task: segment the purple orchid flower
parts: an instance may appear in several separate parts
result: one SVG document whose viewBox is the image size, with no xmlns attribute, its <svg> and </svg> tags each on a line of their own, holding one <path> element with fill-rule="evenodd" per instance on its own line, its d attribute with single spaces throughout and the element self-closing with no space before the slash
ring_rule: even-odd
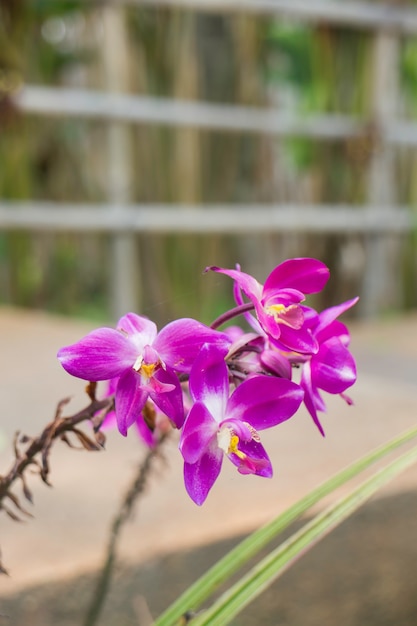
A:
<svg viewBox="0 0 417 626">
<path fill-rule="evenodd" d="M 268 456 L 260 441 L 258 431 L 274 426 L 288 419 L 295 413 L 303 399 L 303 391 L 299 386 L 289 381 L 265 375 L 253 375 L 240 384 L 229 397 L 229 384 L 228 369 L 224 359 L 227 351 L 216 345 L 204 345 L 191 370 L 189 382 L 190 393 L 194 403 L 184 423 L 180 440 L 180 450 L 184 459 L 184 476 L 186 489 L 192 500 L 199 505 L 203 504 L 221 469 L 223 457 L 225 453 L 241 474 L 254 474 L 265 477 L 272 476 L 272 467 Z"/>
<path fill-rule="evenodd" d="M 206 269 L 226 274 L 236 281 L 239 287 L 253 303 L 260 326 L 272 341 L 287 349 L 302 353 L 315 353 L 318 349 L 318 344 L 305 321 L 305 317 L 309 309 L 301 304 L 305 299 L 305 294 L 315 293 L 323 289 L 329 277 L 329 270 L 323 263 L 318 260 L 310 258 L 294 258 L 286 261 L 277 266 L 268 276 L 263 286 L 255 278 L 239 270 L 229 270 L 213 266 Z"/>
<path fill-rule="evenodd" d="M 333 394 L 339 394 L 350 403 L 352 402 L 342 393 L 348 388 L 353 385 L 356 380 L 356 367 L 354 359 L 348 349 L 350 337 L 347 327 L 335 318 L 356 304 L 358 297 L 327 309 L 321 312 L 314 321 L 311 330 L 319 345 L 318 352 L 304 359 L 300 383 L 305 392 L 304 403 L 320 432 L 324 437 L 324 431 L 317 415 L 317 411 L 326 412 L 326 406 L 320 394 L 320 390 Z"/>
<path fill-rule="evenodd" d="M 88 381 L 96 381 L 118 379 L 115 394 L 115 406 L 118 429 L 126 437 L 128 428 L 134 423 L 142 411 L 148 398 L 152 399 L 160 410 L 170 418 L 178 429 L 183 425 L 184 417 L 182 390 L 176 373 L 189 373 L 192 365 L 203 344 L 208 343 L 226 347 L 231 343 L 225 334 L 213 330 L 192 319 L 179 319 L 168 324 L 158 333 L 153 321 L 129 312 L 118 321 L 117 330 L 110 328 L 101 328 L 93 331 L 75 344 L 62 348 L 57 354 L 65 370 L 75 376 Z"/>
<path fill-rule="evenodd" d="M 166 433 L 172 428 L 171 423 L 166 415 L 160 411 L 152 400 L 148 398 L 140 414 L 137 415 L 133 425 L 139 438 L 148 448 L 152 448 L 156 446 L 162 434 Z M 108 412 L 99 429 L 105 431 L 112 430 L 117 427 L 117 423 L 116 412 L 113 410 Z M 108 382 L 105 397 L 114 393 L 117 386 L 118 379 L 113 379 Z"/>
</svg>

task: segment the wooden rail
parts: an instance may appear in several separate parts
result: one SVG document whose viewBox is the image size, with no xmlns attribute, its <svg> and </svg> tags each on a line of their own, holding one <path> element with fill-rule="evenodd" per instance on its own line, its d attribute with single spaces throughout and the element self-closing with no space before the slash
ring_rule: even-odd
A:
<svg viewBox="0 0 417 626">
<path fill-rule="evenodd" d="M 102 205 L 35 202 L 0 202 L 0 230 L 12 230 L 129 233 L 133 232 L 174 233 L 192 233 L 199 234 L 218 233 L 239 234 L 253 232 L 259 233 L 276 232 L 321 233 L 325 234 L 344 233 L 380 234 L 387 233 L 403 234 L 409 231 L 414 225 L 412 215 L 407 207 L 354 207 L 350 205 L 315 206 L 285 205 L 272 206 L 260 205 L 207 205 L 195 206 L 163 205 Z"/>
<path fill-rule="evenodd" d="M 324 23 L 332 25 L 348 26 L 357 29 L 388 30 L 397 32 L 401 34 L 415 34 L 417 30 L 417 10 L 394 1 L 383 3 L 358 2 L 350 0 L 106 0 L 106 5 L 109 1 L 112 5 L 137 7 L 141 6 L 182 8 L 195 11 L 222 13 L 251 13 L 260 15 L 281 16 L 312 23 Z"/>
</svg>

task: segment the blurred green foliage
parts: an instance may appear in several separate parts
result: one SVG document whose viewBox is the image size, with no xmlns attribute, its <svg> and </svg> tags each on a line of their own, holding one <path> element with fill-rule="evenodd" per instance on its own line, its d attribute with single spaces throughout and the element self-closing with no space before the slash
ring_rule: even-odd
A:
<svg viewBox="0 0 417 626">
<path fill-rule="evenodd" d="M 309 114 L 317 111 L 370 117 L 371 36 L 369 32 L 300 24 L 290 21 L 240 14 L 232 15 L 196 14 L 182 10 L 129 7 L 126 11 L 126 30 L 131 54 L 130 81 L 132 93 L 259 106 L 272 102 L 274 106 Z M 300 137 L 281 139 L 247 133 L 214 132 L 141 125 L 131 127 L 133 168 L 132 202 L 227 203 L 239 202 L 350 203 L 366 203 L 366 181 L 370 153 L 356 142 L 307 140 Z M 230 284 L 200 274 L 208 264 L 233 265 L 237 262 L 260 278 L 288 255 L 317 255 L 330 265 L 334 278 L 324 299 L 342 299 L 360 291 L 360 272 L 339 280 L 347 237 L 289 237 L 273 235 L 243 237 L 137 236 L 142 286 L 142 311 L 163 321 L 178 315 L 195 315 L 208 321 L 218 313 L 218 302 L 230 299 Z M 21 116 L 12 108 L 10 94 L 0 92 L 0 198 L 79 202 L 101 202 L 106 200 L 106 128 L 102 122 Z M 103 88 L 102 41 L 99 6 L 79 0 L 0 0 L 0 80 L 12 76 L 15 83 Z M 0 233 L 0 301 L 96 318 L 108 317 L 109 248 L 107 236 Z M 414 38 L 403 41 L 400 69 L 402 108 L 414 117 L 417 100 L 416 87 L 417 47 Z M 400 200 L 412 204 L 417 190 L 413 175 L 414 155 L 401 153 Z M 412 237 L 404 246 L 404 282 L 415 280 L 415 244 Z M 406 290 L 405 305 L 416 306 L 414 291 Z"/>
</svg>

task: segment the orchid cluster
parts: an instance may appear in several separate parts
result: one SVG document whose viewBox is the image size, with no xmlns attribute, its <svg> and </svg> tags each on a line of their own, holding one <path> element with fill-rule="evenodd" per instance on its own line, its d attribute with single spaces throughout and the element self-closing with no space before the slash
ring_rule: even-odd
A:
<svg viewBox="0 0 417 626">
<path fill-rule="evenodd" d="M 62 348 L 58 354 L 62 366 L 72 375 L 91 382 L 107 381 L 109 393 L 114 394 L 114 412 L 105 421 L 114 420 L 121 434 L 125 436 L 134 424 L 148 446 L 155 445 L 162 432 L 172 427 L 180 431 L 179 448 L 184 460 L 185 489 L 196 504 L 202 505 L 220 473 L 224 455 L 237 467 L 238 473 L 272 477 L 272 465 L 258 432 L 277 426 L 292 417 L 303 402 L 319 430 L 324 435 L 318 414 L 327 408 L 320 392 L 339 394 L 350 403 L 344 392 L 356 381 L 355 361 L 349 351 L 349 331 L 337 318 L 356 303 L 357 298 L 319 312 L 304 304 L 306 295 L 322 291 L 329 277 L 329 270 L 322 262 L 311 258 L 295 258 L 283 262 L 272 271 L 263 285 L 239 269 L 206 268 L 230 277 L 234 282 L 235 307 L 223 314 L 210 327 L 190 318 L 172 321 L 159 331 L 152 320 L 134 313 L 125 314 L 115 328 L 98 328 L 73 345 Z M 238 316 L 243 316 L 247 329 L 229 325 L 222 331 L 217 329 Z M 292 379 L 295 367 L 301 370 L 296 382 Z"/>
</svg>

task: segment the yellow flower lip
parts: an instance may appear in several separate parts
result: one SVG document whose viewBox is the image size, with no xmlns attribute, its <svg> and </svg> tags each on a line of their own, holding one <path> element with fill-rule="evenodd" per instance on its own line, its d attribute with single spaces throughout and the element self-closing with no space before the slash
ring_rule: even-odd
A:
<svg viewBox="0 0 417 626">
<path fill-rule="evenodd" d="M 304 315 L 301 307 L 297 304 L 291 304 L 287 306 L 280 304 L 273 304 L 271 305 L 267 305 L 264 309 L 267 315 L 269 315 L 273 317 L 276 323 L 285 325 L 297 330 L 301 328 L 304 322 Z"/>
<path fill-rule="evenodd" d="M 156 368 L 157 364 L 156 363 L 144 364 L 144 362 L 141 366 L 140 371 L 143 374 L 148 378 L 151 378 Z"/>
<path fill-rule="evenodd" d="M 239 438 L 230 427 L 224 427 L 219 430 L 217 437 L 218 443 L 219 448 L 222 449 L 225 454 L 234 454 L 241 459 L 245 459 L 246 455 L 238 449 L 239 442 Z"/>
<path fill-rule="evenodd" d="M 159 361 L 151 363 L 144 363 L 142 354 L 136 360 L 135 364 L 133 365 L 133 369 L 142 376 L 144 382 L 148 381 L 154 374 L 160 363 Z"/>
<path fill-rule="evenodd" d="M 233 429 L 227 426 L 223 426 L 217 434 L 217 439 L 219 448 L 222 449 L 225 454 L 233 454 L 242 460 L 248 459 L 247 454 L 239 449 L 239 445 L 240 439 Z M 258 442 L 260 441 L 259 435 L 254 428 L 245 422 L 251 433 L 252 440 Z"/>
</svg>

